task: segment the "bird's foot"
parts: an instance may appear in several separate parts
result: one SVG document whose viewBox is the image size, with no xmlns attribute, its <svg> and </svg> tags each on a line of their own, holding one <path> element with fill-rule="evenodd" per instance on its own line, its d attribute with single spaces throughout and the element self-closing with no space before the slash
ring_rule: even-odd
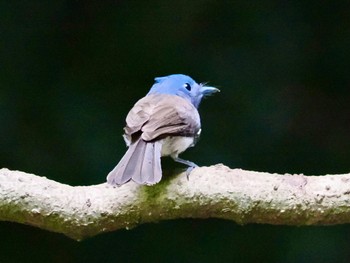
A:
<svg viewBox="0 0 350 263">
<path fill-rule="evenodd" d="M 175 161 L 186 165 L 189 167 L 186 170 L 186 174 L 187 180 L 189 180 L 189 176 L 193 169 L 197 167 L 198 167 L 198 165 L 190 161 L 186 160 L 176 157 L 177 158 L 173 158 L 174 160 Z"/>
<path fill-rule="evenodd" d="M 186 175 L 188 181 L 189 179 L 190 173 L 197 167 L 199 167 L 197 165 L 195 166 L 191 166 L 186 169 Z"/>
</svg>

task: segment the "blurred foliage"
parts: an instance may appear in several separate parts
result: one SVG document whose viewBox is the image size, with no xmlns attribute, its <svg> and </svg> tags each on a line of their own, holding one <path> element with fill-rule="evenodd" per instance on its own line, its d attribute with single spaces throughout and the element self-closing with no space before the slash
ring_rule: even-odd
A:
<svg viewBox="0 0 350 263">
<path fill-rule="evenodd" d="M 350 73 L 350 3 L 346 1 L 154 1 L 37 1 L 0 1 L 1 24 L 0 117 L 0 163 L 2 167 L 30 172 L 73 185 L 88 185 L 104 182 L 106 176 L 126 150 L 121 136 L 126 114 L 135 102 L 147 93 L 155 77 L 175 73 L 186 73 L 199 82 L 207 82 L 220 88 L 222 92 L 204 101 L 200 108 L 203 130 L 200 142 L 182 156 L 201 165 L 209 165 L 221 162 L 231 167 L 270 172 L 315 174 L 344 173 L 349 171 L 350 142 Z M 233 223 L 219 220 L 179 220 L 142 226 L 131 231 L 121 231 L 104 235 L 79 243 L 69 240 L 63 236 L 32 228 L 3 222 L 0 226 L 1 262 L 99 262 L 103 260 L 129 262 L 228 262 L 348 262 L 350 258 L 349 248 L 349 226 L 323 227 L 282 227 L 258 225 L 238 226 Z"/>
</svg>

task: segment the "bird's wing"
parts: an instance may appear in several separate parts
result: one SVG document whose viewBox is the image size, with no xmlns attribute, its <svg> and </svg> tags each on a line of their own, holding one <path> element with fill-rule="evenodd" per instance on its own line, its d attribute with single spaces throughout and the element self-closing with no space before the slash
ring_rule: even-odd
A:
<svg viewBox="0 0 350 263">
<path fill-rule="evenodd" d="M 175 135 L 192 136 L 196 134 L 200 128 L 200 118 L 197 109 L 188 101 L 176 95 L 154 94 L 145 97 L 138 101 L 129 113 L 126 120 L 127 124 L 125 130 L 126 135 L 130 136 L 135 133 L 142 131 L 142 138 L 146 141 L 153 140 L 161 136 L 170 135 Z"/>
</svg>

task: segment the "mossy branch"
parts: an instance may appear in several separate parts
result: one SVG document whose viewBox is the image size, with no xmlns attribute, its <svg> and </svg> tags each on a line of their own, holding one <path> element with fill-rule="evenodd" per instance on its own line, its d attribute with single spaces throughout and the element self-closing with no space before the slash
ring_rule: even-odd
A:
<svg viewBox="0 0 350 263">
<path fill-rule="evenodd" d="M 197 168 L 192 172 L 188 181 L 184 174 L 172 177 L 153 186 L 141 186 L 131 182 L 119 187 L 113 187 L 106 184 L 73 187 L 31 174 L 5 169 L 0 169 L 0 220 L 26 224 L 62 234 L 74 239 L 79 240 L 102 233 L 125 228 L 129 229 L 140 224 L 178 218 L 220 218 L 234 221 L 239 224 L 260 223 L 279 225 L 324 225 L 350 223 L 350 174 L 315 176 L 293 175 L 288 174 L 282 175 L 232 169 L 220 164 L 214 166 Z"/>
</svg>

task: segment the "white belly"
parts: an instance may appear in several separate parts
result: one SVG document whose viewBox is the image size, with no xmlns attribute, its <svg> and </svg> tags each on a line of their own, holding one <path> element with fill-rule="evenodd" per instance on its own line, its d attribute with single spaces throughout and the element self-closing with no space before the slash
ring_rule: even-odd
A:
<svg viewBox="0 0 350 263">
<path fill-rule="evenodd" d="M 162 140 L 162 145 L 161 156 L 172 156 L 177 157 L 177 156 L 188 148 L 193 146 L 194 138 L 192 137 L 172 136 L 174 137 L 168 137 Z"/>
</svg>

